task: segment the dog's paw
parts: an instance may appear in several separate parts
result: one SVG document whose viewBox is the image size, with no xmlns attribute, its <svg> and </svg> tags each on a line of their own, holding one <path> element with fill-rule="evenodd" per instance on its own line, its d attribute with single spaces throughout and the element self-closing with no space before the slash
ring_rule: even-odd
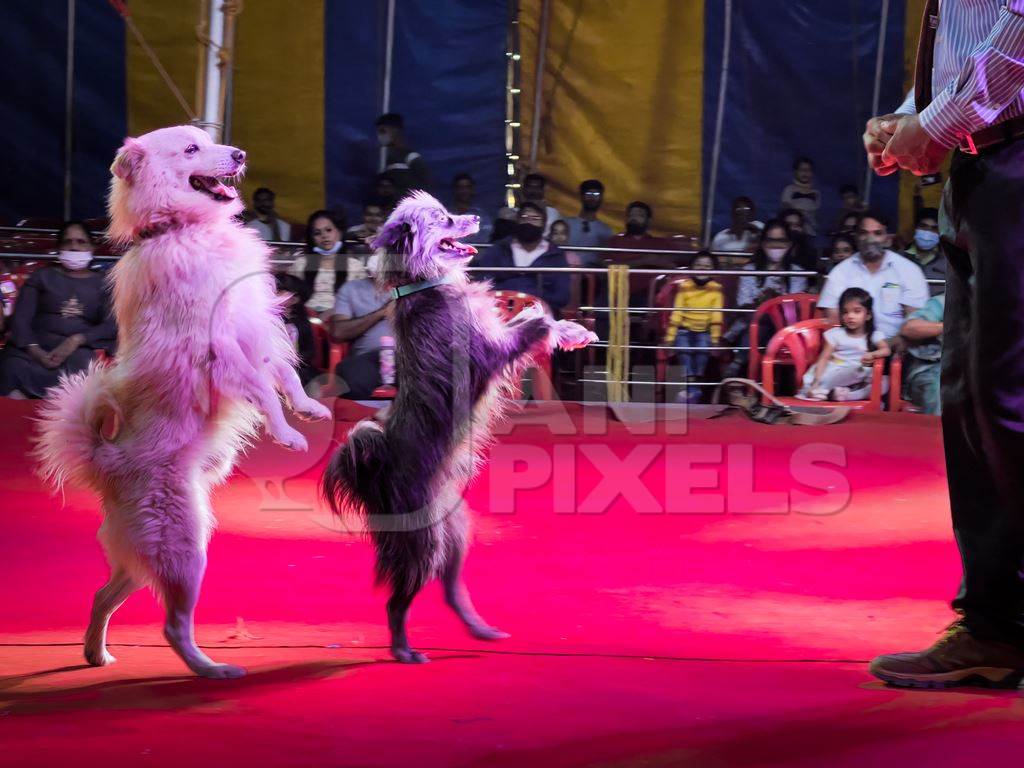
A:
<svg viewBox="0 0 1024 768">
<path fill-rule="evenodd" d="M 216 663 L 195 667 L 193 670 L 198 676 L 211 679 L 233 679 L 245 676 L 247 672 L 245 668 L 234 665 L 222 663 Z"/>
<path fill-rule="evenodd" d="M 308 443 L 305 437 L 301 433 L 287 425 L 283 425 L 282 427 L 272 433 L 273 440 L 278 444 L 290 450 L 301 452 L 308 450 Z"/>
<path fill-rule="evenodd" d="M 511 635 L 496 628 L 491 626 L 480 624 L 482 625 L 472 625 L 468 626 L 469 632 L 474 638 L 487 641 L 493 641 L 507 639 L 511 637 Z"/>
<path fill-rule="evenodd" d="M 325 421 L 331 419 L 333 414 L 329 408 L 314 400 L 308 399 L 307 401 L 296 404 L 295 413 L 304 420 L 311 421 Z"/>
<path fill-rule="evenodd" d="M 116 662 L 116 658 L 104 648 L 94 649 L 86 648 L 84 653 L 85 659 L 89 665 L 98 667 L 111 665 Z"/>
<path fill-rule="evenodd" d="M 401 648 L 391 647 L 391 656 L 401 663 L 408 664 L 422 664 L 429 663 L 430 659 L 425 655 L 409 648 Z"/>
<path fill-rule="evenodd" d="M 560 320 L 555 327 L 558 348 L 565 350 L 571 350 L 585 347 L 591 343 L 598 341 L 598 336 L 577 322 L 569 320 Z"/>
</svg>

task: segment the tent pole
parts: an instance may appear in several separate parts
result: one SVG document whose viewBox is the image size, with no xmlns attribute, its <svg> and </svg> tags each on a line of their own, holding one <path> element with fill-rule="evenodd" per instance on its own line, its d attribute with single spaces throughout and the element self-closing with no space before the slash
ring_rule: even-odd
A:
<svg viewBox="0 0 1024 768">
<path fill-rule="evenodd" d="M 67 7 L 67 24 L 65 106 L 64 166 L 63 201 L 63 220 L 71 219 L 72 172 L 74 104 L 74 82 L 75 62 L 74 51 L 76 28 L 76 0 L 68 0 Z"/>
<path fill-rule="evenodd" d="M 536 170 L 542 117 L 542 93 L 550 15 L 550 0 L 543 0 L 542 4 L 541 13 L 534 85 L 534 97 L 529 166 L 531 171 Z"/>
<path fill-rule="evenodd" d="M 380 114 L 385 114 L 391 111 L 391 90 L 394 38 L 395 4 L 395 0 L 388 0 L 386 21 L 385 48 L 383 83 Z M 387 147 L 381 146 L 379 157 L 379 171 L 383 172 L 386 167 L 386 157 Z"/>
</svg>

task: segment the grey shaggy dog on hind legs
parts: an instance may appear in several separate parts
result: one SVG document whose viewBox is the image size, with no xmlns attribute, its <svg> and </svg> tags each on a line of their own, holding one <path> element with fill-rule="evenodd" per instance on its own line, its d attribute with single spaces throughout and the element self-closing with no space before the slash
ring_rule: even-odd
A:
<svg viewBox="0 0 1024 768">
<path fill-rule="evenodd" d="M 414 597 L 430 579 L 442 579 L 446 600 L 475 638 L 494 640 L 509 636 L 486 623 L 474 609 L 461 575 L 468 544 L 468 524 L 462 493 L 476 472 L 513 383 L 535 354 L 586 346 L 598 337 L 575 322 L 554 320 L 535 304 L 505 324 L 496 313 L 488 284 L 470 282 L 464 269 L 477 251 L 458 240 L 478 231 L 479 216 L 450 214 L 430 194 L 416 192 L 402 200 L 377 237 L 373 247 L 384 250 L 375 278 L 382 289 L 408 287 L 413 291 L 396 300 L 393 313 L 397 367 L 397 395 L 384 422 L 370 419 L 357 423 L 330 462 L 322 481 L 322 492 L 337 515 L 350 509 L 364 516 L 376 551 L 376 575 L 392 589 L 387 606 L 392 656 L 404 663 L 424 663 L 428 658 L 410 647 L 406 630 L 407 613 Z"/>
</svg>

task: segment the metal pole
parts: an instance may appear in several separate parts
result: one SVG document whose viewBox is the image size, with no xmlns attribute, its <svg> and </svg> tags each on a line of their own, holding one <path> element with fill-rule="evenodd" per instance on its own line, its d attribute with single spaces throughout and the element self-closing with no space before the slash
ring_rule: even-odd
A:
<svg viewBox="0 0 1024 768">
<path fill-rule="evenodd" d="M 550 7 L 550 0 L 543 0 L 542 4 L 541 13 L 534 85 L 534 99 L 530 154 L 529 166 L 531 170 L 536 170 L 542 115 L 542 92 L 544 72 L 546 61 L 546 50 L 549 27 Z"/>
<path fill-rule="evenodd" d="M 75 62 L 74 51 L 76 24 L 76 5 L 75 0 L 68 0 L 67 7 L 67 35 L 65 101 L 64 169 L 63 204 L 63 219 L 67 220 L 71 218 L 72 173 L 73 142 L 74 96 L 74 82 Z"/>
<path fill-rule="evenodd" d="M 721 139 L 724 121 L 724 115 L 731 49 L 732 5 L 732 0 L 726 0 L 725 9 L 723 50 L 714 139 L 712 152 L 705 220 L 703 242 L 705 247 L 709 246 L 712 236 L 713 219 L 721 145 Z"/>
<path fill-rule="evenodd" d="M 872 108 L 872 115 L 879 115 L 880 92 L 885 44 L 887 31 L 890 0 L 883 0 L 876 57 L 876 61 Z M 867 167 L 865 175 L 863 200 L 869 203 L 871 193 L 874 173 L 870 167 Z"/>
<path fill-rule="evenodd" d="M 209 4 L 208 31 L 208 39 L 205 52 L 205 81 L 201 119 L 199 125 L 210 134 L 214 141 L 221 141 L 223 129 L 222 98 L 222 84 L 221 53 L 224 43 L 224 32 L 225 20 L 223 0 L 211 0 Z"/>
<path fill-rule="evenodd" d="M 385 50 L 383 84 L 381 106 L 381 115 L 390 112 L 390 107 L 394 38 L 395 0 L 388 0 L 386 22 Z M 386 167 L 386 158 L 387 148 L 383 146 L 380 148 L 379 163 L 379 171 L 383 172 Z"/>
</svg>

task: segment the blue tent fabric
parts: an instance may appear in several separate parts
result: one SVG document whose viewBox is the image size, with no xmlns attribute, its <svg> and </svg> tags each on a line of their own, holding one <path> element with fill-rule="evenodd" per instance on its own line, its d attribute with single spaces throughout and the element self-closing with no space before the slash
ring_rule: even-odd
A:
<svg viewBox="0 0 1024 768">
<path fill-rule="evenodd" d="M 0 102 L 0 141 L 6 150 L 0 154 L 0 218 L 11 222 L 26 216 L 58 217 L 63 207 L 64 143 L 67 4 L 58 0 L 12 0 L 4 4 L 4 23 L 0 25 L 0 71 L 5 72 L 5 97 Z M 103 215 L 109 163 L 126 130 L 125 61 L 123 23 L 106 2 L 78 2 L 76 6 L 76 48 L 72 215 L 80 218 Z"/>
<path fill-rule="evenodd" d="M 840 212 L 839 187 L 848 183 L 863 187 L 866 165 L 861 140 L 862 127 L 871 114 L 882 0 L 733 0 L 731 56 L 712 231 L 728 226 L 731 199 L 742 194 L 754 199 L 760 220 L 778 213 L 782 188 L 791 182 L 793 159 L 805 155 L 816 163 L 816 185 L 822 194 L 822 208 L 818 214 L 819 234 L 831 230 Z M 725 2 L 706 3 L 704 106 L 704 184 L 707 192 L 717 110 L 725 23 Z M 902 101 L 905 4 L 893 2 L 890 6 L 884 49 L 879 112 L 890 112 Z M 896 219 L 898 184 L 895 177 L 873 180 L 871 204 Z"/>
<path fill-rule="evenodd" d="M 506 0 L 450 0 L 444 3 L 416 3 L 396 1 L 390 109 L 405 116 L 407 143 L 423 156 L 431 172 L 433 192 L 446 201 L 453 175 L 468 171 L 476 180 L 479 207 L 493 211 L 502 204 L 505 179 L 504 129 L 505 111 L 505 43 L 508 21 Z M 352 218 L 358 216 L 363 197 L 371 190 L 379 155 L 373 124 L 381 103 L 387 3 L 351 3 L 328 0 L 325 7 L 325 151 L 327 199 L 331 205 L 341 203 Z"/>
</svg>

